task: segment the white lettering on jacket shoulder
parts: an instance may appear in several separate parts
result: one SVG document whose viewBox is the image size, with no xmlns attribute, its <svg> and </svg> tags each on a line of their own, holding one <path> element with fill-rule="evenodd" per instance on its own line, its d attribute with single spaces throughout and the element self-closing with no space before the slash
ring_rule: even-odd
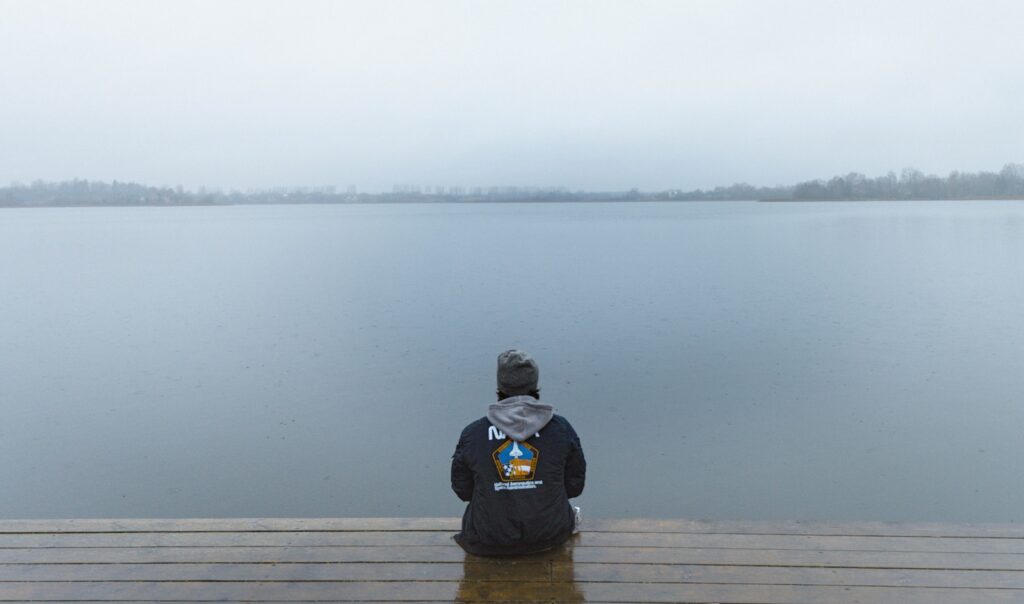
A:
<svg viewBox="0 0 1024 604">
<path fill-rule="evenodd" d="M 505 434 L 495 426 L 491 425 L 488 429 L 488 440 L 502 440 L 506 438 Z M 536 438 L 540 438 L 539 432 L 535 433 Z"/>
</svg>

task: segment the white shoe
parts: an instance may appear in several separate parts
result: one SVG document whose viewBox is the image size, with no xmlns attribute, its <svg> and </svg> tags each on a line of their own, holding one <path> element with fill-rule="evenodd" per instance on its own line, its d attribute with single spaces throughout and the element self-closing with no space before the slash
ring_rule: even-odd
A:
<svg viewBox="0 0 1024 604">
<path fill-rule="evenodd" d="M 580 528 L 583 520 L 582 519 L 581 508 L 578 506 L 572 506 L 574 513 L 574 525 L 573 534 L 576 534 L 580 532 Z"/>
</svg>

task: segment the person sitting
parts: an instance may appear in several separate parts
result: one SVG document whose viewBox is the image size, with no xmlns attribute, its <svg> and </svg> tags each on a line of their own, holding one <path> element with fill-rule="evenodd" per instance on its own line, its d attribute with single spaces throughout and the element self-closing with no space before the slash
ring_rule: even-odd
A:
<svg viewBox="0 0 1024 604">
<path fill-rule="evenodd" d="M 466 552 L 484 556 L 525 554 L 545 550 L 560 545 L 579 529 L 579 508 L 570 505 L 569 499 L 579 496 L 584 490 L 586 463 L 579 437 L 567 419 L 554 413 L 552 405 L 539 402 L 539 370 L 535 361 L 524 352 L 513 349 L 500 353 L 497 364 L 497 402 L 489 406 L 486 416 L 471 423 L 462 431 L 452 459 L 451 486 L 457 496 L 468 504 L 463 515 L 461 531 L 453 537 Z"/>
</svg>

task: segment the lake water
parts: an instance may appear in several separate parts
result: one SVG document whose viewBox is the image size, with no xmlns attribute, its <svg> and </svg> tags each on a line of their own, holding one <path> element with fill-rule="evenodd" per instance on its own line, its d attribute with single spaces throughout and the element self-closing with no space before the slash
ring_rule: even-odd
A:
<svg viewBox="0 0 1024 604">
<path fill-rule="evenodd" d="M 906 202 L 902 203 L 651 203 L 4 209 L 0 219 L 0 517 L 455 516 L 463 509 L 449 488 L 449 460 L 460 430 L 493 401 L 495 356 L 509 346 L 529 350 L 540 364 L 542 396 L 575 424 L 589 461 L 588 486 L 579 501 L 588 515 L 733 519 L 1021 521 L 1024 508 L 1024 277 L 1024 204 L 1009 202 Z"/>
</svg>

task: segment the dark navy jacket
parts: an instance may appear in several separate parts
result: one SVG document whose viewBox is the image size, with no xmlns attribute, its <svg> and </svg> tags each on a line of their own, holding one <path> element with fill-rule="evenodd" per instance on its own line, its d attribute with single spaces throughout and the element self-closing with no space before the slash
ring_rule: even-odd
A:
<svg viewBox="0 0 1024 604">
<path fill-rule="evenodd" d="M 451 476 L 452 489 L 464 501 L 469 502 L 462 519 L 462 531 L 454 538 L 466 551 L 479 555 L 514 555 L 544 550 L 559 545 L 571 536 L 574 525 L 574 513 L 567 499 L 579 496 L 584 489 L 586 464 L 579 438 L 570 423 L 560 415 L 555 415 L 537 434 L 521 443 L 507 437 L 485 417 L 470 424 L 463 430 L 452 459 Z"/>
</svg>

